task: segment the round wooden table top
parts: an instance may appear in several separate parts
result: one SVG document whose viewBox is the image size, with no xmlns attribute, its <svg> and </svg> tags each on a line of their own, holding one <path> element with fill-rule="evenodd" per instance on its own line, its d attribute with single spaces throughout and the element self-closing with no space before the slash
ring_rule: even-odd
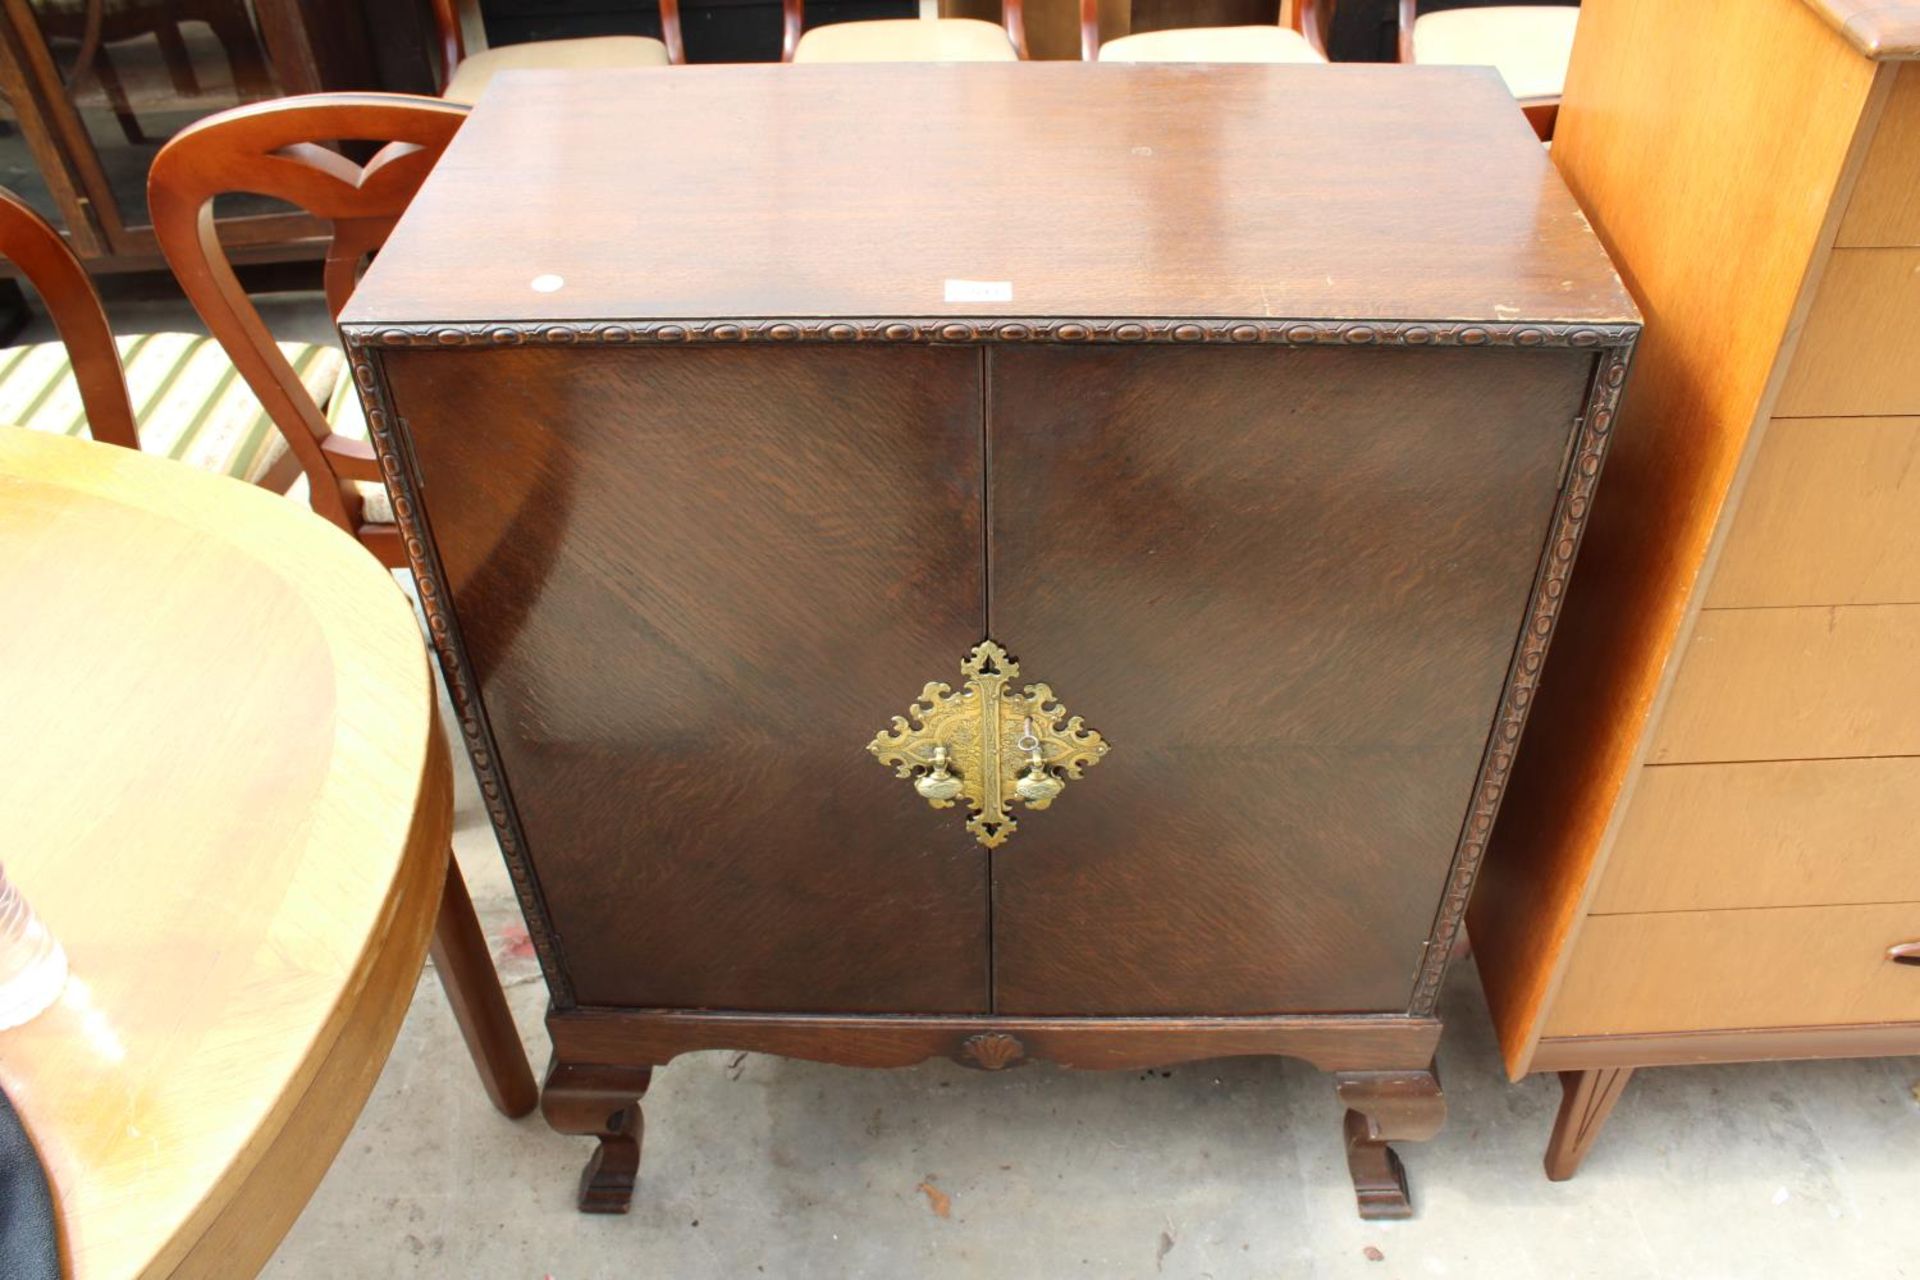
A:
<svg viewBox="0 0 1920 1280">
<path fill-rule="evenodd" d="M 278 495 L 124 449 L 0 427 L 0 862 L 67 950 L 72 976 L 61 998 L 36 1020 L 0 1034 L 0 1083 L 16 1104 L 52 1178 L 65 1267 L 73 1277 L 251 1275 L 265 1262 L 320 1180 L 372 1089 L 416 987 L 440 898 L 451 822 L 451 781 L 425 649 L 410 606 L 384 569 L 347 535 Z"/>
</svg>

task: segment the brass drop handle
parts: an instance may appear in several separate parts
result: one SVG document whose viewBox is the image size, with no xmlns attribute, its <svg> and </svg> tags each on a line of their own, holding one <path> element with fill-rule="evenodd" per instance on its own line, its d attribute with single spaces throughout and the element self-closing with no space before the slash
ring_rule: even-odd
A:
<svg viewBox="0 0 1920 1280">
<path fill-rule="evenodd" d="M 966 829 L 983 848 L 994 849 L 1005 843 L 1018 827 L 1014 807 L 1044 809 L 1107 754 L 1108 745 L 1101 735 L 1070 714 L 1046 683 L 1018 684 L 1020 664 L 993 640 L 982 640 L 960 665 L 967 682 L 959 692 L 942 682 L 928 682 L 905 716 L 893 716 L 891 728 L 876 735 L 866 749 L 936 809 L 967 806 Z"/>
<path fill-rule="evenodd" d="M 1015 793 L 1028 806 L 1037 810 L 1046 808 L 1064 789 L 1064 783 L 1049 771 L 1039 738 L 1035 735 L 1032 717 L 1027 717 L 1022 732 L 1015 742 L 1016 749 L 1027 752 L 1027 763 L 1015 781 Z"/>
<path fill-rule="evenodd" d="M 1897 964 L 1920 966 L 1920 941 L 1897 944 L 1889 948 L 1888 957 Z"/>
<path fill-rule="evenodd" d="M 915 778 L 914 783 L 915 790 L 935 807 L 947 807 L 961 794 L 963 787 L 962 781 L 951 772 L 949 751 L 945 744 L 934 746 L 931 766 L 928 772 Z"/>
</svg>

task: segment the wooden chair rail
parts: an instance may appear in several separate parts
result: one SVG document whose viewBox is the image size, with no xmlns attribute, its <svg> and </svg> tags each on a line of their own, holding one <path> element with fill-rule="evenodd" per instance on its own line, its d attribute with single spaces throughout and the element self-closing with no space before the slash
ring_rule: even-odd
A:
<svg viewBox="0 0 1920 1280">
<path fill-rule="evenodd" d="M 219 195 L 241 192 L 283 200 L 333 224 L 334 234 L 323 274 L 328 304 L 335 316 L 345 304 L 364 260 L 379 247 L 466 116 L 467 108 L 438 99 L 386 94 L 319 94 L 246 106 L 203 119 L 177 134 L 156 156 L 149 174 L 149 201 L 156 238 L 184 291 L 285 437 L 308 476 L 314 510 L 357 536 L 362 534 L 361 502 L 352 482 L 381 480 L 371 449 L 363 442 L 335 435 L 238 282 L 217 231 L 213 203 Z M 365 165 L 359 165 L 321 144 L 349 140 L 386 143 Z"/>
<path fill-rule="evenodd" d="M 138 450 L 139 442 L 131 403 L 111 329 L 98 296 L 77 255 L 54 226 L 12 193 L 0 188 L 0 256 L 12 262 L 43 299 L 69 355 L 92 436 L 96 440 Z"/>
</svg>

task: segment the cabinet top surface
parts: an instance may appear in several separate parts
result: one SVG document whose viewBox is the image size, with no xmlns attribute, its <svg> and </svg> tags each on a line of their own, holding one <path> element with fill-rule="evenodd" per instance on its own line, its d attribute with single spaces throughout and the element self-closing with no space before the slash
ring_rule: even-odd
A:
<svg viewBox="0 0 1920 1280">
<path fill-rule="evenodd" d="M 836 317 L 1208 318 L 1633 323 L 1639 317 L 1600 245 L 1498 78 L 1490 70 L 1398 67 L 1027 64 L 697 66 L 670 70 L 505 73 L 489 88 L 358 288 L 341 321 L 363 325 Z"/>
</svg>

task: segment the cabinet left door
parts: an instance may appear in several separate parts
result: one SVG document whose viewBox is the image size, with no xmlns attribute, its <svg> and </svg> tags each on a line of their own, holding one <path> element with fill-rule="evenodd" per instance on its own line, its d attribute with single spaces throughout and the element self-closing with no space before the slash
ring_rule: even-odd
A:
<svg viewBox="0 0 1920 1280">
<path fill-rule="evenodd" d="M 979 352 L 962 348 L 732 346 L 393 349 L 383 356 L 394 403 L 412 441 L 429 528 L 524 836 L 528 858 L 578 1004 L 586 1006 L 854 1012 L 976 1012 L 988 1008 L 988 862 L 953 824 L 928 822 L 925 802 L 867 755 L 865 744 L 981 638 L 984 606 L 981 366 Z"/>
</svg>

